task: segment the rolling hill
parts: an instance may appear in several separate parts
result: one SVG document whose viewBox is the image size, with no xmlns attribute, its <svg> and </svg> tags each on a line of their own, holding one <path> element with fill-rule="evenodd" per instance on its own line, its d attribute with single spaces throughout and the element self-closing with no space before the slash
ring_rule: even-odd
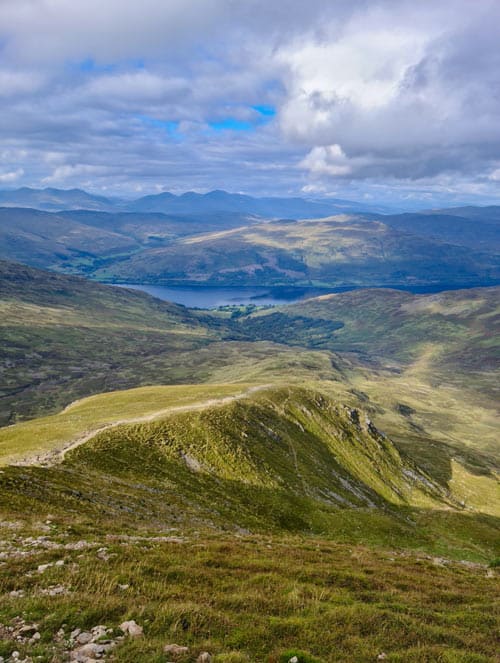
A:
<svg viewBox="0 0 500 663">
<path fill-rule="evenodd" d="M 38 267 L 62 269 L 67 265 L 84 269 L 87 265 L 91 265 L 129 253 L 140 248 L 140 244 L 132 238 L 104 228 L 82 224 L 62 215 L 22 208 L 0 208 L 0 258 L 22 262 Z"/>
<path fill-rule="evenodd" d="M 67 190 L 54 188 L 36 189 L 25 187 L 17 189 L 0 191 L 0 206 L 5 207 L 20 207 L 33 208 L 45 211 L 58 211 L 72 209 L 105 210 L 111 210 L 114 206 L 114 201 L 103 196 L 94 195 L 80 189 L 71 189 Z"/>
<path fill-rule="evenodd" d="M 218 192 L 208 194 L 158 195 L 173 202 L 167 215 L 153 205 L 144 205 L 142 211 L 79 209 L 49 212 L 17 207 L 0 207 L 0 257 L 64 273 L 83 274 L 100 281 L 143 283 L 162 285 L 186 284 L 232 286 L 270 286 L 283 285 L 337 287 L 341 286 L 458 287 L 497 284 L 500 276 L 498 208 L 462 208 L 441 212 L 381 216 L 365 212 L 299 220 L 274 220 L 266 200 Z M 296 219 L 309 208 L 296 206 Z"/>
<path fill-rule="evenodd" d="M 96 270 L 95 275 L 98 279 L 161 284 L 252 285 L 283 285 L 288 284 L 326 286 L 361 285 L 410 285 L 448 283 L 467 285 L 481 281 L 494 283 L 500 276 L 498 257 L 493 254 L 476 252 L 466 248 L 396 230 L 379 221 L 367 221 L 363 217 L 341 216 L 295 222 L 273 222 L 180 239 L 168 246 L 145 250 L 117 263 Z"/>
</svg>

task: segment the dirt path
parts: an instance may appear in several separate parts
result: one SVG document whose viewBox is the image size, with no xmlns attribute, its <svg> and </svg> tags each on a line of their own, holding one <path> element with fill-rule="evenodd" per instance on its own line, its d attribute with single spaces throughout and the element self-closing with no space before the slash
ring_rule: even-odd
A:
<svg viewBox="0 0 500 663">
<path fill-rule="evenodd" d="M 216 398 L 180 406 L 171 406 L 143 416 L 116 420 L 107 424 L 102 425 L 88 431 L 69 441 L 62 446 L 43 453 L 34 454 L 19 461 L 12 463 L 13 465 L 24 466 L 38 465 L 45 466 L 51 466 L 62 462 L 67 453 L 85 443 L 101 432 L 121 425 L 150 422 L 170 414 L 191 411 L 202 410 L 214 406 L 222 406 L 238 400 L 244 399 L 255 392 L 269 388 L 273 385 L 271 383 L 252 387 L 241 393 L 220 398 Z"/>
</svg>

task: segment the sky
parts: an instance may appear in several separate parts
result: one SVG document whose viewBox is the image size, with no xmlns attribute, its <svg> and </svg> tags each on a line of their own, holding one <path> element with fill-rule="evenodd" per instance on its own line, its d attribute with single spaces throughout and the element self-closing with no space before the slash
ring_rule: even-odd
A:
<svg viewBox="0 0 500 663">
<path fill-rule="evenodd" d="M 366 201 L 432 204 L 470 202 L 481 204 L 500 202 L 500 1 L 494 0 L 204 0 L 0 0 L 0 188 L 34 187 L 83 188 L 99 194 L 132 197 L 164 191 L 223 189 L 257 195 L 292 195 L 348 198 Z"/>
</svg>

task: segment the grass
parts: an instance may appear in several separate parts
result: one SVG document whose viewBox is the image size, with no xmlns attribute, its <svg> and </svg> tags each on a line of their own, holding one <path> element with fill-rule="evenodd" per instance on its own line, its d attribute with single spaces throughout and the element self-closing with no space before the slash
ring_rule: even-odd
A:
<svg viewBox="0 0 500 663">
<path fill-rule="evenodd" d="M 347 542 L 421 549 L 448 556 L 485 561 L 495 556 L 495 542 L 498 538 L 498 519 L 482 514 L 478 496 L 476 510 L 463 509 L 449 487 L 434 481 L 392 445 L 349 409 L 340 407 L 318 392 L 280 387 L 253 393 L 245 399 L 203 409 L 174 413 L 156 421 L 119 426 L 99 433 L 85 444 L 67 453 L 63 463 L 53 468 L 25 467 L 4 469 L 0 477 L 0 509 L 14 518 L 31 513 L 49 512 L 65 516 L 73 514 L 84 521 L 101 522 L 104 531 L 133 531 L 138 525 L 156 528 L 183 525 L 250 530 L 261 532 L 301 532 Z"/>
<path fill-rule="evenodd" d="M 14 650 L 43 662 L 64 660 L 68 635 L 73 628 L 88 629 L 101 623 L 114 628 L 129 618 L 144 626 L 144 637 L 126 640 L 115 649 L 114 661 L 164 661 L 163 646 L 172 641 L 189 647 L 189 654 L 178 661 L 193 662 L 201 651 L 210 651 L 215 663 L 279 663 L 295 656 L 304 663 L 370 662 L 382 653 L 392 662 L 494 662 L 498 576 L 493 567 L 498 556 L 499 519 L 480 512 L 493 496 L 480 476 L 474 485 L 463 466 L 453 464 L 451 487 L 462 497 L 467 486 L 474 492 L 475 508 L 462 509 L 451 495 L 356 414 L 316 390 L 280 386 L 253 393 L 245 399 L 199 410 L 175 412 L 154 421 L 121 426 L 103 431 L 71 452 L 55 467 L 4 467 L 0 472 L 0 624 L 8 625 L 21 615 L 29 623 L 36 622 L 42 639 L 34 643 L 14 641 L 0 626 L 0 656 L 9 657 Z M 242 385 L 144 388 L 86 398 L 54 417 L 19 424 L 6 431 L 38 430 L 63 436 L 90 423 L 197 403 L 199 399 L 242 392 Z M 65 563 L 38 573 L 37 566 L 60 560 Z M 45 593 L 56 586 L 62 591 L 54 597 Z"/>
<path fill-rule="evenodd" d="M 40 454 L 63 446 L 72 440 L 88 432 L 117 421 L 163 414 L 169 408 L 186 406 L 213 399 L 218 399 L 243 393 L 249 385 L 212 385 L 154 386 L 101 394 L 85 398 L 74 403 L 58 414 L 32 420 L 0 429 L 0 465 L 16 461 L 35 453 Z"/>
<path fill-rule="evenodd" d="M 279 663 L 298 653 L 300 661 L 330 663 L 341 661 L 372 662 L 383 651 L 393 663 L 449 661 L 494 662 L 497 651 L 494 634 L 498 578 L 487 577 L 486 568 L 454 563 L 440 565 L 423 555 L 335 543 L 324 539 L 285 535 L 245 536 L 199 532 L 172 542 L 143 538 L 92 536 L 91 547 L 77 551 L 36 549 L 0 568 L 0 621 L 7 624 L 20 613 L 29 622 L 37 622 L 42 636 L 40 644 L 24 646 L 5 640 L 0 642 L 0 655 L 8 656 L 14 647 L 24 655 L 39 656 L 40 661 L 61 660 L 61 643 L 55 635 L 62 626 L 66 634 L 74 628 L 87 629 L 97 624 L 115 627 L 125 619 L 134 619 L 145 628 L 145 638 L 127 640 L 116 650 L 115 659 L 124 663 L 140 661 L 164 661 L 163 645 L 173 642 L 188 646 L 191 652 L 182 661 L 194 661 L 200 651 L 209 651 L 217 662 Z M 49 538 L 65 544 L 75 540 L 62 523 L 53 521 Z M 50 598 L 39 595 L 43 589 L 59 584 L 68 590 L 68 594 Z M 53 567 L 42 574 L 32 572 L 38 565 L 64 558 L 64 567 Z M 109 557 L 105 562 L 95 552 L 104 546 Z M 10 598 L 10 591 L 24 591 L 24 598 Z"/>
</svg>

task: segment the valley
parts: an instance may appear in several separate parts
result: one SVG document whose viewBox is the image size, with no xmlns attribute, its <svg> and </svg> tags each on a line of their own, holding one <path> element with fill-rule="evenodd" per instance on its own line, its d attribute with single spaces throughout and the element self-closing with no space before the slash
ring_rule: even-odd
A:
<svg viewBox="0 0 500 663">
<path fill-rule="evenodd" d="M 0 0 L 0 663 L 500 663 L 500 2 L 494 0 L 413 2 L 346 0 Z"/>
<path fill-rule="evenodd" d="M 496 285 L 497 247 L 485 230 L 484 242 L 466 226 L 475 211 L 456 210 L 460 221 L 453 236 L 450 210 L 433 214 L 417 236 L 407 230 L 413 215 L 372 215 L 362 211 L 316 219 L 278 220 L 258 217 L 271 202 L 253 203 L 251 219 L 243 196 L 237 210 L 215 211 L 204 220 L 163 214 L 159 200 L 142 201 L 147 213 L 106 208 L 66 211 L 0 209 L 5 260 L 0 260 L 0 657 L 11 660 L 14 645 L 22 660 L 65 661 L 91 651 L 101 660 L 204 661 L 204 651 L 217 663 L 328 663 L 335 661 L 493 662 L 500 528 L 500 457 L 498 438 L 500 286 Z M 232 287 L 311 287 L 363 286 L 273 306 L 259 298 L 214 308 L 188 308 L 130 288 L 105 285 L 123 279 L 147 286 L 216 284 Z M 440 289 L 450 278 L 454 289 L 416 295 L 411 289 Z M 174 641 L 188 649 L 172 656 L 163 648 Z M 496 209 L 487 212 L 483 223 L 495 229 Z M 131 619 L 139 635 L 126 634 Z"/>
</svg>

